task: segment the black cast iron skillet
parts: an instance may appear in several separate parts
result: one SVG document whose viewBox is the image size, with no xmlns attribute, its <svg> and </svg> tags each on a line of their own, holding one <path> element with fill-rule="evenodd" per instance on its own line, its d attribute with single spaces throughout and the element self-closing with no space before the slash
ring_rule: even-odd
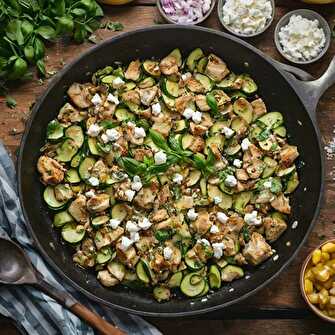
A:
<svg viewBox="0 0 335 335">
<path fill-rule="evenodd" d="M 147 316 L 167 317 L 193 315 L 212 311 L 240 301 L 270 282 L 293 258 L 307 237 L 318 214 L 323 186 L 323 162 L 319 136 L 314 114 L 319 97 L 335 80 L 335 60 L 324 76 L 317 81 L 301 82 L 247 43 L 229 35 L 204 28 L 166 25 L 143 29 L 124 34 L 109 40 L 89 50 L 55 76 L 44 94 L 35 105 L 24 135 L 22 142 L 19 160 L 19 178 L 20 196 L 26 220 L 37 245 L 47 261 L 63 278 L 89 297 L 112 307 Z M 275 263 L 271 258 L 259 267 L 248 269 L 249 279 L 242 279 L 225 286 L 205 299 L 178 299 L 162 304 L 155 302 L 147 293 L 131 291 L 121 287 L 107 289 L 99 284 L 94 273 L 89 273 L 73 264 L 71 255 L 72 250 L 62 243 L 58 233 L 52 226 L 49 212 L 42 200 L 42 189 L 36 169 L 36 164 L 39 154 L 39 148 L 43 145 L 47 123 L 56 116 L 64 101 L 64 97 L 67 87 L 75 81 L 84 82 L 90 79 L 91 73 L 115 61 L 128 62 L 138 57 L 142 59 L 154 57 L 163 57 L 176 47 L 180 48 L 185 56 L 194 48 L 199 47 L 208 52 L 213 52 L 223 58 L 232 70 L 240 73 L 246 71 L 258 81 L 259 91 L 270 110 L 279 110 L 284 114 L 291 141 L 299 147 L 301 161 L 305 163 L 300 172 L 301 183 L 293 197 L 291 223 L 297 219 L 299 223 L 296 230 L 289 229 L 272 247 L 278 251 L 279 258 Z M 298 70 L 292 70 L 298 74 L 305 74 Z M 291 241 L 291 247 L 286 246 L 287 241 Z"/>
</svg>

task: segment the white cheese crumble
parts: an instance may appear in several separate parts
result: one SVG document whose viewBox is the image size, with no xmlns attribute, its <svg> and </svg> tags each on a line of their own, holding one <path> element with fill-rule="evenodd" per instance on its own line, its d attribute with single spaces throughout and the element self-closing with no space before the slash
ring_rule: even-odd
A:
<svg viewBox="0 0 335 335">
<path fill-rule="evenodd" d="M 107 129 L 106 132 L 106 136 L 107 136 L 109 141 L 113 141 L 113 142 L 118 140 L 121 136 L 121 134 L 115 129 Z"/>
<path fill-rule="evenodd" d="M 134 130 L 134 134 L 135 138 L 139 139 L 144 138 L 146 137 L 146 133 L 144 128 L 142 127 L 135 127 Z"/>
<path fill-rule="evenodd" d="M 266 25 L 272 17 L 273 8 L 270 0 L 226 0 L 222 9 L 223 15 L 223 20 L 224 24 L 237 33 L 245 35 L 249 35 L 254 34 L 264 29 Z"/>
<path fill-rule="evenodd" d="M 181 174 L 177 173 L 173 176 L 173 177 L 172 181 L 177 184 L 179 185 L 181 184 L 183 180 L 183 176 Z"/>
<path fill-rule="evenodd" d="M 169 247 L 165 247 L 163 250 L 164 259 L 166 260 L 170 260 L 172 256 L 173 252 L 173 250 Z"/>
<path fill-rule="evenodd" d="M 182 74 L 182 80 L 185 82 L 192 77 L 192 74 L 190 72 L 186 72 L 188 73 Z"/>
<path fill-rule="evenodd" d="M 101 141 L 102 139 L 103 143 L 108 143 L 109 141 L 109 139 L 107 135 L 106 134 L 102 134 L 101 137 Z"/>
<path fill-rule="evenodd" d="M 200 239 L 198 242 L 203 245 L 206 246 L 210 246 L 210 242 L 206 239 L 202 238 L 204 239 Z"/>
<path fill-rule="evenodd" d="M 116 105 L 120 104 L 119 103 L 119 101 L 118 97 L 114 96 L 113 94 L 109 93 L 107 97 L 107 101 L 108 101 Z"/>
<path fill-rule="evenodd" d="M 126 190 L 125 192 L 125 196 L 126 196 L 128 201 L 130 202 L 132 201 L 134 197 L 136 192 L 132 190 Z"/>
<path fill-rule="evenodd" d="M 222 132 L 225 136 L 227 138 L 231 138 L 235 132 L 230 128 L 225 126 L 224 128 L 223 126 Z"/>
<path fill-rule="evenodd" d="M 130 239 L 134 242 L 138 242 L 140 240 L 140 236 L 138 232 L 130 232 Z"/>
<path fill-rule="evenodd" d="M 99 184 L 99 179 L 95 177 L 91 177 L 88 179 L 88 183 L 92 185 L 93 186 L 98 186 Z"/>
<path fill-rule="evenodd" d="M 90 190 L 86 192 L 85 195 L 86 197 L 90 198 L 94 196 L 95 194 L 96 193 L 92 190 Z"/>
<path fill-rule="evenodd" d="M 224 224 L 225 223 L 228 221 L 228 217 L 225 213 L 221 212 L 218 212 L 217 215 L 216 215 L 219 222 Z"/>
<path fill-rule="evenodd" d="M 96 93 L 91 100 L 92 103 L 96 106 L 101 105 L 102 101 L 102 100 L 99 94 L 97 93 Z"/>
<path fill-rule="evenodd" d="M 273 257 L 273 261 L 277 261 L 279 259 L 279 255 L 278 254 Z"/>
<path fill-rule="evenodd" d="M 201 123 L 202 117 L 202 113 L 198 111 L 195 111 L 192 116 L 192 120 L 193 122 L 199 124 L 197 123 Z"/>
<path fill-rule="evenodd" d="M 113 80 L 112 84 L 113 88 L 117 88 L 115 89 L 122 87 L 125 82 L 121 77 L 117 77 Z"/>
<path fill-rule="evenodd" d="M 152 224 L 147 218 L 143 218 L 142 220 L 138 222 L 138 226 L 142 229 L 145 230 L 149 229 L 152 225 Z"/>
<path fill-rule="evenodd" d="M 219 232 L 219 228 L 215 225 L 212 225 L 210 229 L 210 233 L 215 234 Z"/>
<path fill-rule="evenodd" d="M 152 105 L 152 114 L 156 116 L 158 116 L 161 112 L 161 107 L 160 103 L 156 103 Z"/>
<path fill-rule="evenodd" d="M 234 159 L 233 164 L 236 168 L 241 168 L 242 166 L 243 161 L 242 163 L 242 161 L 238 159 Z"/>
<path fill-rule="evenodd" d="M 226 177 L 224 182 L 226 186 L 231 187 L 235 187 L 237 184 L 237 178 L 236 180 L 235 176 L 231 175 L 227 175 L 227 177 Z"/>
<path fill-rule="evenodd" d="M 137 232 L 141 229 L 140 228 L 135 222 L 131 221 L 127 221 L 126 226 L 126 230 L 129 232 Z"/>
<path fill-rule="evenodd" d="M 122 236 L 121 238 L 120 249 L 125 252 L 134 242 L 135 241 L 133 241 L 127 237 L 126 236 Z"/>
<path fill-rule="evenodd" d="M 139 191 L 142 187 L 143 186 L 141 180 L 139 176 L 135 175 L 132 182 L 131 187 L 133 191 Z"/>
<path fill-rule="evenodd" d="M 110 219 L 109 222 L 109 226 L 110 226 L 114 229 L 115 229 L 120 225 L 121 221 L 117 219 Z"/>
<path fill-rule="evenodd" d="M 294 221 L 292 224 L 291 228 L 294 229 L 296 229 L 298 226 L 298 221 Z"/>
<path fill-rule="evenodd" d="M 158 151 L 154 156 L 155 164 L 159 165 L 162 164 L 166 163 L 167 158 L 166 154 L 162 151 Z"/>
<path fill-rule="evenodd" d="M 192 221 L 196 220 L 198 216 L 198 213 L 195 212 L 194 208 L 192 208 L 188 210 L 187 215 L 188 219 Z"/>
<path fill-rule="evenodd" d="M 282 27 L 279 33 L 279 41 L 282 47 L 284 53 L 289 59 L 300 61 L 307 61 L 316 58 L 320 54 L 326 43 L 325 31 L 319 27 L 319 20 L 310 20 L 299 15 L 292 15 L 287 25 Z"/>
<path fill-rule="evenodd" d="M 262 223 L 262 219 L 257 217 L 258 216 L 258 212 L 257 211 L 253 211 L 250 213 L 246 213 L 244 217 L 244 221 L 249 225 L 253 225 L 257 226 L 261 224 Z"/>
<path fill-rule="evenodd" d="M 216 204 L 220 204 L 222 202 L 222 198 L 218 196 L 215 196 L 213 199 L 214 203 Z"/>
<path fill-rule="evenodd" d="M 87 131 L 87 134 L 92 137 L 97 137 L 99 134 L 102 128 L 97 124 L 93 124 L 91 125 L 90 125 Z"/>
<path fill-rule="evenodd" d="M 127 124 L 128 127 L 133 128 L 136 126 L 134 122 L 130 121 L 128 121 Z"/>
<path fill-rule="evenodd" d="M 223 255 L 223 250 L 225 247 L 224 243 L 222 242 L 218 242 L 220 243 L 214 243 L 212 244 L 214 255 L 215 258 L 220 259 Z"/>
<path fill-rule="evenodd" d="M 187 119 L 191 119 L 194 113 L 193 109 L 189 108 L 186 108 L 183 113 L 183 116 Z"/>
<path fill-rule="evenodd" d="M 249 150 L 248 149 L 251 144 L 251 143 L 248 138 L 244 138 L 241 143 L 241 147 L 243 151 Z"/>
</svg>

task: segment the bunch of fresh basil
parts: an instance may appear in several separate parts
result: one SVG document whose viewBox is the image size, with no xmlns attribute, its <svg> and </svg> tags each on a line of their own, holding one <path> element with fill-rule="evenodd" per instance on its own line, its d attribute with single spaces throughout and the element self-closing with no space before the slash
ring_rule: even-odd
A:
<svg viewBox="0 0 335 335">
<path fill-rule="evenodd" d="M 63 35 L 71 35 L 75 41 L 79 43 L 83 42 L 88 35 L 98 28 L 100 24 L 98 20 L 103 14 L 101 7 L 97 4 L 95 0 L 0 0 L 0 80 L 4 82 L 21 79 L 26 79 L 30 77 L 29 66 L 35 64 L 40 75 L 45 76 L 46 73 L 44 61 L 45 47 L 45 42 L 51 42 Z"/>
</svg>

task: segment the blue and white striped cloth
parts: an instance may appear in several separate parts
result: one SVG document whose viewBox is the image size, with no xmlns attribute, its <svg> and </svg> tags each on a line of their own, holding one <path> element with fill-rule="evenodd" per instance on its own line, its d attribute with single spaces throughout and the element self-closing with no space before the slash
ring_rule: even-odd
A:
<svg viewBox="0 0 335 335">
<path fill-rule="evenodd" d="M 73 295 L 76 299 L 102 316 L 107 320 L 113 323 L 123 330 L 132 335 L 161 335 L 161 332 L 140 317 L 123 312 L 109 309 L 105 306 L 96 303 L 90 300 L 69 286 L 64 284 L 60 285 L 63 281 L 56 273 L 52 272 L 50 268 L 44 261 L 33 246 L 33 242 L 27 232 L 17 192 L 16 177 L 15 169 L 12 161 L 1 142 L 0 143 L 0 236 L 13 239 L 21 245 L 29 256 L 33 264 L 43 275 L 48 282 L 59 289 L 65 289 Z M 16 286 L 0 286 L 0 313 L 16 321 L 17 325 L 23 329 L 30 335 L 94 335 L 93 329 L 59 304 L 54 300 L 32 287 L 26 286 L 14 287 Z"/>
</svg>

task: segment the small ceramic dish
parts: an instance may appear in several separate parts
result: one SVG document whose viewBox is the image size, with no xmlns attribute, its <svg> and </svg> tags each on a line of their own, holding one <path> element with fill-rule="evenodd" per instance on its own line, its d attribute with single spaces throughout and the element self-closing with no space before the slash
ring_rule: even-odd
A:
<svg viewBox="0 0 335 335">
<path fill-rule="evenodd" d="M 290 12 L 283 16 L 278 23 L 275 29 L 274 39 L 277 49 L 282 56 L 286 59 L 293 63 L 298 64 L 309 64 L 314 62 L 320 59 L 326 53 L 329 48 L 331 40 L 331 31 L 329 25 L 325 19 L 315 11 L 304 9 L 299 9 Z M 320 29 L 321 27 L 325 34 L 326 39 L 326 43 L 324 47 L 317 57 L 310 60 L 297 60 L 293 59 L 286 54 L 283 50 L 282 46 L 279 39 L 279 33 L 282 27 L 286 26 L 289 22 L 292 15 L 300 15 L 304 18 L 311 20 L 318 20 Z"/>
<path fill-rule="evenodd" d="M 327 243 L 335 243 L 335 239 L 331 239 L 323 243 L 316 248 L 311 251 L 305 260 L 302 266 L 300 274 L 300 287 L 301 293 L 305 301 L 309 307 L 316 315 L 324 320 L 332 323 L 335 324 L 335 318 L 327 316 L 328 315 L 323 314 L 319 308 L 315 305 L 310 302 L 305 291 L 304 282 L 304 278 L 307 267 L 309 265 L 312 258 L 312 255 L 315 250 L 319 249 L 324 245 Z"/>
<path fill-rule="evenodd" d="M 215 6 L 216 2 L 216 0 L 212 0 L 210 9 L 208 11 L 204 16 L 196 21 L 194 21 L 190 23 L 182 24 L 183 25 L 196 25 L 201 23 L 207 19 L 209 17 L 213 10 Z M 161 1 L 162 0 L 157 0 L 157 6 L 162 17 L 168 22 L 174 24 L 181 24 L 172 20 L 165 12 L 162 6 Z"/>
<path fill-rule="evenodd" d="M 253 37 L 257 36 L 265 32 L 271 25 L 273 21 L 275 14 L 275 2 L 274 0 L 270 0 L 272 7 L 272 14 L 271 19 L 269 19 L 263 29 L 256 32 L 252 34 L 244 34 L 237 32 L 230 27 L 226 24 L 225 23 L 223 19 L 223 7 L 226 1 L 227 0 L 219 0 L 218 3 L 218 8 L 217 6 L 219 20 L 223 27 L 232 34 L 236 36 L 244 38 Z"/>
</svg>

